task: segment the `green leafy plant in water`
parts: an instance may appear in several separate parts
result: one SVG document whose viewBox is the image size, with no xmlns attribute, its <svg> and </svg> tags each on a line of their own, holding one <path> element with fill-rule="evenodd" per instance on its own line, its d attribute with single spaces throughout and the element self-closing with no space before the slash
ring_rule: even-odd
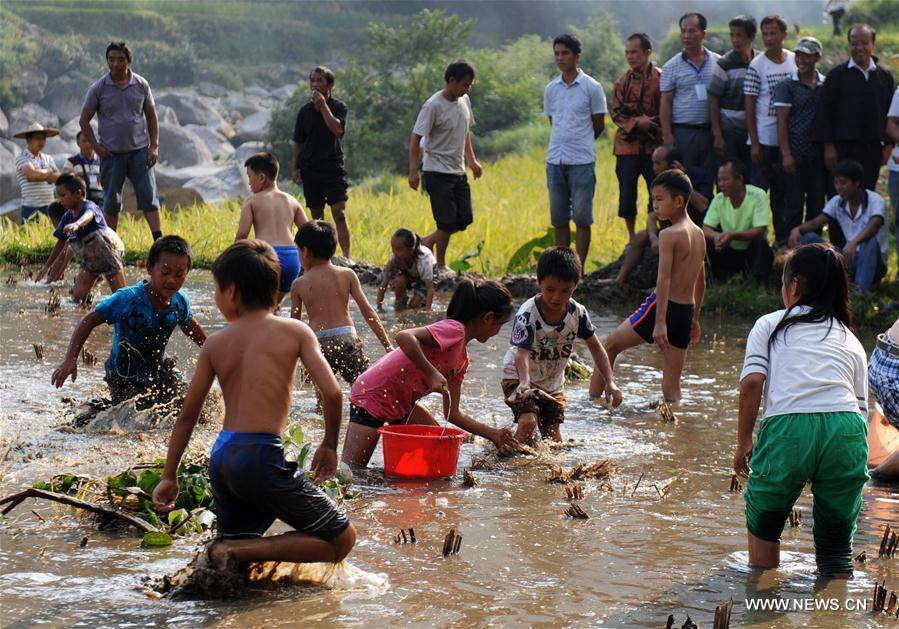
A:
<svg viewBox="0 0 899 629">
<path fill-rule="evenodd" d="M 303 470 L 308 479 L 313 480 L 314 473 L 308 469 L 307 463 L 311 465 L 312 444 L 305 441 L 305 436 L 301 427 L 297 422 L 288 426 L 282 437 L 282 441 L 286 455 L 290 458 L 295 458 L 299 469 Z M 352 499 L 358 496 L 360 492 L 350 492 L 354 477 L 348 466 L 344 463 L 339 464 L 337 475 L 333 478 L 317 485 L 333 500 L 338 503 L 348 499 Z"/>
<path fill-rule="evenodd" d="M 461 258 L 450 262 L 449 267 L 454 271 L 458 273 L 464 272 L 470 270 L 472 265 L 469 261 L 476 258 L 480 259 L 486 241 L 483 239 L 478 242 L 476 251 L 464 253 Z"/>
<path fill-rule="evenodd" d="M 580 380 L 589 380 L 592 376 L 594 369 L 576 354 L 572 354 L 569 358 L 564 371 L 565 378 L 568 382 Z"/>
<path fill-rule="evenodd" d="M 508 262 L 506 268 L 506 273 L 510 274 L 525 273 L 536 267 L 537 260 L 545 249 L 555 244 L 555 231 L 553 227 L 549 227 L 545 234 L 536 237 L 526 242 L 513 253 Z"/>
</svg>

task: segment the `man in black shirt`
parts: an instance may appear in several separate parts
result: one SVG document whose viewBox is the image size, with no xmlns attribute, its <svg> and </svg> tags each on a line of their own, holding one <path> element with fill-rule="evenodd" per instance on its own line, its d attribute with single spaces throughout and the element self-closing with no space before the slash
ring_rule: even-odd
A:
<svg viewBox="0 0 899 629">
<path fill-rule="evenodd" d="M 303 185 L 305 200 L 314 220 L 324 219 L 324 208 L 326 203 L 330 206 L 337 233 L 338 241 L 344 256 L 350 259 L 350 236 L 345 214 L 347 195 L 347 184 L 341 142 L 346 127 L 347 107 L 343 102 L 332 97 L 331 93 L 335 80 L 333 72 L 324 66 L 318 66 L 309 74 L 311 100 L 299 109 L 293 137 L 294 149 L 293 181 Z"/>
</svg>

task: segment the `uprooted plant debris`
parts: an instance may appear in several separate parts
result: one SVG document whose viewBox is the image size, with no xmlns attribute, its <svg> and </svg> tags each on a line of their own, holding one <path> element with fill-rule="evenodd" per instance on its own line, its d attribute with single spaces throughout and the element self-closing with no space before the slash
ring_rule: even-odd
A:
<svg viewBox="0 0 899 629">
<path fill-rule="evenodd" d="M 606 479 L 614 472 L 615 466 L 613 462 L 609 459 L 603 459 L 593 463 L 580 463 L 569 470 L 565 470 L 561 467 L 556 467 L 552 469 L 550 475 L 546 480 L 550 482 L 567 484 L 571 481 L 577 481 L 593 479 Z"/>
<path fill-rule="evenodd" d="M 885 527 L 884 532 L 878 552 L 878 557 L 883 557 L 890 558 L 894 556 L 899 546 L 899 532 L 892 530 L 891 526 L 888 523 Z"/>
<path fill-rule="evenodd" d="M 568 509 L 564 512 L 566 516 L 575 519 L 589 519 L 588 515 L 580 505 L 575 501 L 569 505 Z"/>
</svg>

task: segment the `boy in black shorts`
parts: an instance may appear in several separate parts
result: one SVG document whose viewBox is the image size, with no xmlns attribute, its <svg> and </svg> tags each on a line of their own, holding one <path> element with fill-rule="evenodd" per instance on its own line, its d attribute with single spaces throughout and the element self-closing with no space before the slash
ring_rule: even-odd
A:
<svg viewBox="0 0 899 629">
<path fill-rule="evenodd" d="M 303 185 L 306 204 L 314 220 L 323 220 L 325 204 L 330 206 L 340 246 L 344 257 L 350 258 L 350 234 L 345 214 L 348 187 L 341 143 L 346 127 L 348 110 L 345 104 L 331 95 L 335 80 L 333 72 L 325 66 L 318 66 L 308 75 L 312 99 L 300 108 L 297 116 L 293 138 L 294 148 L 294 161 L 293 182 Z"/>
<path fill-rule="evenodd" d="M 665 402 L 679 402 L 681 398 L 680 379 L 688 346 L 697 341 L 700 335 L 699 316 L 705 288 L 704 260 L 705 256 L 705 239 L 701 228 L 691 221 L 687 213 L 687 203 L 692 193 L 692 186 L 686 174 L 678 170 L 668 170 L 659 174 L 653 182 L 651 192 L 653 209 L 659 220 L 669 220 L 671 225 L 659 233 L 659 264 L 656 288 L 637 310 L 616 329 L 603 343 L 613 367 L 618 354 L 627 349 L 644 343 L 656 343 L 663 352 L 663 376 L 662 389 Z"/>
<path fill-rule="evenodd" d="M 163 476 L 152 496 L 158 510 L 172 510 L 179 494 L 176 472 L 214 378 L 219 380 L 225 404 L 224 426 L 210 454 L 209 469 L 220 537 L 206 549 L 213 566 L 260 561 L 335 562 L 342 560 L 355 545 L 355 530 L 344 513 L 292 463 L 286 462 L 280 436 L 286 426 L 298 358 L 320 393 L 325 424 L 324 438 L 314 455 L 311 468 L 318 483 L 335 475 L 337 468 L 336 449 L 342 414 L 342 391 L 321 353 L 312 330 L 305 323 L 273 314 L 279 282 L 279 261 L 271 246 L 260 240 L 242 240 L 227 248 L 213 264 L 216 304 L 230 325 L 209 337 L 201 350 L 194 375 L 172 433 Z M 297 529 L 283 534 L 261 537 L 277 518 Z"/>
</svg>

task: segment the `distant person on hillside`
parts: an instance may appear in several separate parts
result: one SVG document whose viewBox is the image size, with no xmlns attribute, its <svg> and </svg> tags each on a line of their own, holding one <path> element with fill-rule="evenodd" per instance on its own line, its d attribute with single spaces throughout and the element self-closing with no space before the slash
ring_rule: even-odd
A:
<svg viewBox="0 0 899 629">
<path fill-rule="evenodd" d="M 348 187 L 341 141 L 345 133 L 348 113 L 346 105 L 331 94 L 335 81 L 335 74 L 328 67 L 318 66 L 311 71 L 309 78 L 312 99 L 302 106 L 297 115 L 293 137 L 293 181 L 303 185 L 306 204 L 314 220 L 323 220 L 325 204 L 330 206 L 343 256 L 351 259 L 351 240 L 345 213 Z"/>
<path fill-rule="evenodd" d="M 836 247 L 842 252 L 849 276 L 862 291 L 868 291 L 886 275 L 886 262 L 888 258 L 888 235 L 886 202 L 876 191 L 864 188 L 865 172 L 858 162 L 848 160 L 839 163 L 833 171 L 834 177 L 833 184 L 838 194 L 830 199 L 818 216 L 794 228 L 790 235 L 789 245 L 793 247 L 803 244 L 825 242 L 819 233 L 829 220 L 838 224 L 846 241 L 845 245 Z"/>
<path fill-rule="evenodd" d="M 111 42 L 106 49 L 106 60 L 109 72 L 89 87 L 80 117 L 80 129 L 100 159 L 100 175 L 105 196 L 103 209 L 109 228 L 117 229 L 125 179 L 130 180 L 135 193 L 138 209 L 142 210 L 155 240 L 162 236 L 160 215 L 154 168 L 158 158 L 159 136 L 157 112 L 150 87 L 146 79 L 131 70 L 132 54 L 125 42 Z M 95 135 L 90 123 L 95 114 L 98 118 L 99 141 Z"/>
<path fill-rule="evenodd" d="M 13 137 L 26 140 L 26 147 L 16 158 L 16 176 L 22 196 L 22 206 L 21 217 L 24 222 L 37 212 L 49 216 L 48 208 L 55 199 L 54 184 L 60 174 L 52 156 L 42 153 L 47 137 L 54 137 L 60 133 L 57 129 L 44 127 L 38 123 L 34 123 L 26 129 L 15 134 Z"/>
<path fill-rule="evenodd" d="M 735 274 L 747 271 L 762 285 L 767 285 L 773 264 L 773 252 L 766 239 L 771 214 L 767 196 L 760 188 L 746 184 L 746 167 L 738 162 L 727 162 L 719 168 L 717 181 L 719 192 L 711 202 L 702 228 L 707 240 L 707 252 L 712 274 L 717 281 L 724 281 Z"/>
<path fill-rule="evenodd" d="M 842 34 L 840 26 L 840 22 L 846 12 L 851 0 L 829 0 L 825 8 L 825 14 L 830 15 L 833 23 L 833 36 L 839 36 Z"/>
<path fill-rule="evenodd" d="M 756 56 L 751 62 L 744 81 L 744 91 L 751 160 L 751 171 L 749 181 L 755 186 L 766 191 L 770 190 L 770 203 L 776 241 L 781 244 L 788 238 L 790 230 L 795 226 L 788 221 L 785 206 L 785 183 L 781 164 L 782 160 L 778 143 L 776 110 L 772 99 L 776 85 L 789 78 L 796 70 L 794 53 L 783 48 L 788 32 L 787 21 L 781 15 L 769 15 L 761 20 L 761 31 L 766 53 Z"/>
<path fill-rule="evenodd" d="M 639 177 L 643 178 L 648 193 L 654 175 L 652 165 L 652 152 L 661 142 L 661 130 L 659 118 L 660 96 L 660 69 L 650 61 L 652 53 L 652 42 L 645 33 L 635 33 L 626 40 L 625 54 L 629 68 L 614 84 L 611 114 L 612 120 L 618 128 L 614 142 L 614 153 L 616 157 L 616 173 L 619 185 L 619 203 L 618 216 L 625 220 L 630 242 L 635 236 Z"/>
<path fill-rule="evenodd" d="M 601 85 L 579 68 L 582 44 L 578 38 L 568 33 L 555 38 L 553 45 L 555 62 L 561 74 L 546 86 L 544 92 L 544 115 L 548 117 L 552 128 L 547 156 L 547 178 L 551 222 L 555 230 L 556 246 L 567 247 L 571 244 L 570 221 L 576 225 L 576 249 L 584 273 L 591 239 L 591 226 L 593 222 L 593 200 L 596 180 L 595 167 L 596 156 L 595 141 L 604 129 L 604 117 L 607 112 L 606 99 Z"/>
<path fill-rule="evenodd" d="M 878 65 L 874 56 L 876 31 L 868 24 L 856 24 L 851 27 L 848 35 L 851 59 L 831 69 L 825 80 L 813 126 L 813 140 L 824 143 L 825 166 L 832 171 L 839 162 L 846 159 L 860 162 L 864 170 L 864 187 L 869 190 L 875 190 L 883 158 L 883 145 L 890 142 L 886 135 L 886 120 L 895 86 L 892 74 L 886 69 Z M 829 192 L 833 191 L 829 184 Z"/>
<path fill-rule="evenodd" d="M 473 221 L 473 214 L 470 188 L 465 170 L 466 159 L 475 179 L 481 178 L 482 170 L 473 150 L 470 131 L 474 121 L 468 92 L 475 80 L 476 70 L 473 65 L 463 59 L 450 63 L 444 74 L 445 87 L 431 96 L 422 106 L 411 134 L 409 145 L 409 186 L 416 191 L 422 181 L 429 196 L 433 215 L 436 223 L 436 230 L 422 241 L 429 247 L 433 246 L 436 254 L 438 274 L 454 274 L 446 264 L 446 254 L 451 234 L 465 230 Z M 418 172 L 421 157 L 421 139 L 426 137 L 422 174 Z"/>
<path fill-rule="evenodd" d="M 656 215 L 654 210 L 650 209 L 647 218 L 647 227 L 636 234 L 633 240 L 626 246 L 623 256 L 622 264 L 616 277 L 599 280 L 599 284 L 617 284 L 622 286 L 626 285 L 633 270 L 639 262 L 648 248 L 652 256 L 657 256 L 659 251 L 659 232 L 671 223 L 667 221 L 660 221 Z M 675 169 L 683 172 L 687 172 L 680 160 L 680 154 L 677 148 L 669 145 L 662 145 L 653 151 L 652 158 L 653 177 L 657 176 L 667 170 Z M 709 203 L 708 199 L 693 188 L 686 207 L 688 214 L 695 224 L 700 226 Z M 652 264 L 657 266 L 657 260 L 653 260 Z"/>
<path fill-rule="evenodd" d="M 302 270 L 298 253 L 291 231 L 292 224 L 301 228 L 308 220 L 302 207 L 294 197 L 280 190 L 277 184 L 279 165 L 277 158 L 272 153 L 262 152 L 249 157 L 245 163 L 250 188 L 253 194 L 244 203 L 234 241 L 248 239 L 252 227 L 255 239 L 264 241 L 273 247 L 279 259 L 280 266 L 279 285 L 276 304 L 280 305 L 285 295 L 289 293 L 293 282 Z"/>
<path fill-rule="evenodd" d="M 435 292 L 434 269 L 436 265 L 436 259 L 430 249 L 423 245 L 418 235 L 406 228 L 401 228 L 395 231 L 390 242 L 392 252 L 385 266 L 377 295 L 376 306 L 379 310 L 383 310 L 383 299 L 389 287 L 394 288 L 396 308 L 405 307 L 431 309 Z"/>
<path fill-rule="evenodd" d="M 785 220 L 790 231 L 805 220 L 810 220 L 819 214 L 824 204 L 826 188 L 826 172 L 824 168 L 822 145 L 811 141 L 813 122 L 825 77 L 817 71 L 816 64 L 820 61 L 822 48 L 818 39 L 804 36 L 797 44 L 794 51 L 797 72 L 788 79 L 778 84 L 774 90 L 773 101 L 777 117 L 778 141 L 781 151 L 785 190 Z"/>
<path fill-rule="evenodd" d="M 83 132 L 79 130 L 76 135 L 76 142 L 80 151 L 67 159 L 62 172 L 73 174 L 82 178 L 87 186 L 87 199 L 93 202 L 102 208 L 104 199 L 100 170 L 100 161 L 91 144 Z"/>
<path fill-rule="evenodd" d="M 730 20 L 729 28 L 732 50 L 720 58 L 715 65 L 712 78 L 708 88 L 709 96 L 709 112 L 713 138 L 713 146 L 718 159 L 735 160 L 747 164 L 751 161 L 747 143 L 748 133 L 746 124 L 745 103 L 743 89 L 745 75 L 757 52 L 753 47 L 757 30 L 757 24 L 755 18 L 749 15 L 739 15 Z"/>
</svg>

